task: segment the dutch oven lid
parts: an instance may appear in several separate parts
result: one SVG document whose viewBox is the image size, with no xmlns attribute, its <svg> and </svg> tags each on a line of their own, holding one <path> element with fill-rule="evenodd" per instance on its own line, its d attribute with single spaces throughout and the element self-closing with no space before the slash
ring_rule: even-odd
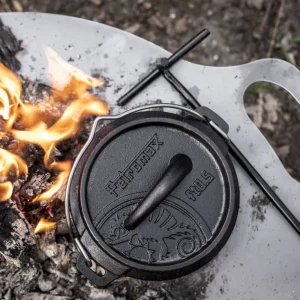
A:
<svg viewBox="0 0 300 300">
<path fill-rule="evenodd" d="M 108 255 L 132 269 L 150 272 L 176 271 L 186 273 L 206 263 L 217 253 L 229 237 L 235 223 L 238 205 L 238 186 L 235 172 L 227 153 L 226 145 L 217 135 L 201 122 L 161 112 L 139 113 L 115 127 L 95 146 L 85 163 L 80 182 L 80 202 L 82 215 L 88 230 L 96 242 Z M 135 224 L 129 224 L 133 215 L 145 200 L 148 201 Z M 158 197 L 162 198 L 151 208 L 151 204 Z"/>
</svg>

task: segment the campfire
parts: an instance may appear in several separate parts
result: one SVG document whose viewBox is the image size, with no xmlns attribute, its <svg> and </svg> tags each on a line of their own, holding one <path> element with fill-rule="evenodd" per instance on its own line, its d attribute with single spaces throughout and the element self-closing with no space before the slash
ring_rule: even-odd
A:
<svg viewBox="0 0 300 300">
<path fill-rule="evenodd" d="M 72 157 L 62 155 L 59 148 L 62 143 L 79 136 L 83 120 L 90 115 L 108 115 L 108 108 L 107 104 L 93 95 L 92 89 L 102 87 L 105 81 L 90 77 L 66 62 L 52 49 L 46 48 L 46 54 L 48 62 L 48 72 L 51 85 L 50 92 L 42 99 L 37 99 L 36 103 L 30 102 L 23 93 L 23 84 L 22 79 L 5 65 L 0 64 L 0 113 L 1 119 L 0 136 L 3 141 L 7 141 L 0 150 L 0 201 L 6 201 L 11 198 L 16 201 L 18 207 L 34 227 L 36 234 L 55 228 L 56 223 L 52 220 L 54 203 L 61 200 L 56 196 L 65 187 L 72 165 Z M 43 188 L 37 193 L 25 193 L 41 168 L 32 163 L 26 155 L 30 147 L 35 147 L 35 151 L 39 154 L 36 161 L 42 165 L 42 169 L 49 174 Z"/>
</svg>

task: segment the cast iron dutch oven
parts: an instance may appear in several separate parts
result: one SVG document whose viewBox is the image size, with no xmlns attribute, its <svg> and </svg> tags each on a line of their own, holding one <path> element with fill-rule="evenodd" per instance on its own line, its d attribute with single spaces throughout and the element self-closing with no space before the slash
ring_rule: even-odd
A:
<svg viewBox="0 0 300 300">
<path fill-rule="evenodd" d="M 149 280 L 165 280 L 185 275 L 203 266 L 217 254 L 229 238 L 237 218 L 239 199 L 239 191 L 236 173 L 229 155 L 226 141 L 211 128 L 204 119 L 182 111 L 181 114 L 153 110 L 144 112 L 128 112 L 94 130 L 87 144 L 74 164 L 68 185 L 67 199 L 73 222 L 72 231 L 77 245 L 81 253 L 78 258 L 77 267 L 85 276 L 99 286 L 105 286 L 117 277 L 126 276 Z M 219 117 L 214 114 L 215 122 L 224 123 Z M 102 274 L 94 265 L 102 266 Z"/>
</svg>

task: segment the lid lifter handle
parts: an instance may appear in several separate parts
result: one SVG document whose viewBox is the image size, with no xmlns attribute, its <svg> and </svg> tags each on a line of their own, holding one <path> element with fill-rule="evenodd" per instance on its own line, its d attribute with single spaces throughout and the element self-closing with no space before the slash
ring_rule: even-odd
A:
<svg viewBox="0 0 300 300">
<path fill-rule="evenodd" d="M 159 179 L 155 185 L 143 201 L 141 201 L 134 211 L 125 219 L 124 223 L 124 227 L 128 230 L 133 230 L 170 194 L 185 177 L 189 174 L 192 169 L 192 162 L 190 158 L 186 155 L 182 154 L 177 154 L 171 159 L 167 168 L 164 173 Z"/>
</svg>

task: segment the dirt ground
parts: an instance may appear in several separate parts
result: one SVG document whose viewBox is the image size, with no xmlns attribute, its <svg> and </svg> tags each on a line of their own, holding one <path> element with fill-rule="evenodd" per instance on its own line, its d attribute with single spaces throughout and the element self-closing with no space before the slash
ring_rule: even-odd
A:
<svg viewBox="0 0 300 300">
<path fill-rule="evenodd" d="M 125 30 L 157 44 L 173 52 L 202 28 L 208 28 L 211 32 L 211 36 L 198 48 L 189 53 L 186 58 L 191 61 L 206 65 L 222 66 L 239 64 L 266 57 L 273 57 L 286 60 L 300 68 L 300 0 L 180 0 L 121 0 L 117 1 L 107 0 L 0 0 L 0 11 L 34 11 L 68 15 L 87 19 L 110 25 Z M 300 105 L 286 92 L 273 85 L 260 83 L 250 87 L 245 97 L 245 102 L 248 112 L 252 119 L 269 141 L 292 176 L 300 182 Z M 190 294 L 183 297 L 180 288 L 180 279 L 162 287 L 172 291 L 176 299 L 192 299 L 196 292 L 192 287 L 187 289 Z M 133 295 L 139 287 L 128 284 L 128 294 Z M 160 293 L 165 296 L 164 300 L 169 297 L 164 290 Z"/>
</svg>

